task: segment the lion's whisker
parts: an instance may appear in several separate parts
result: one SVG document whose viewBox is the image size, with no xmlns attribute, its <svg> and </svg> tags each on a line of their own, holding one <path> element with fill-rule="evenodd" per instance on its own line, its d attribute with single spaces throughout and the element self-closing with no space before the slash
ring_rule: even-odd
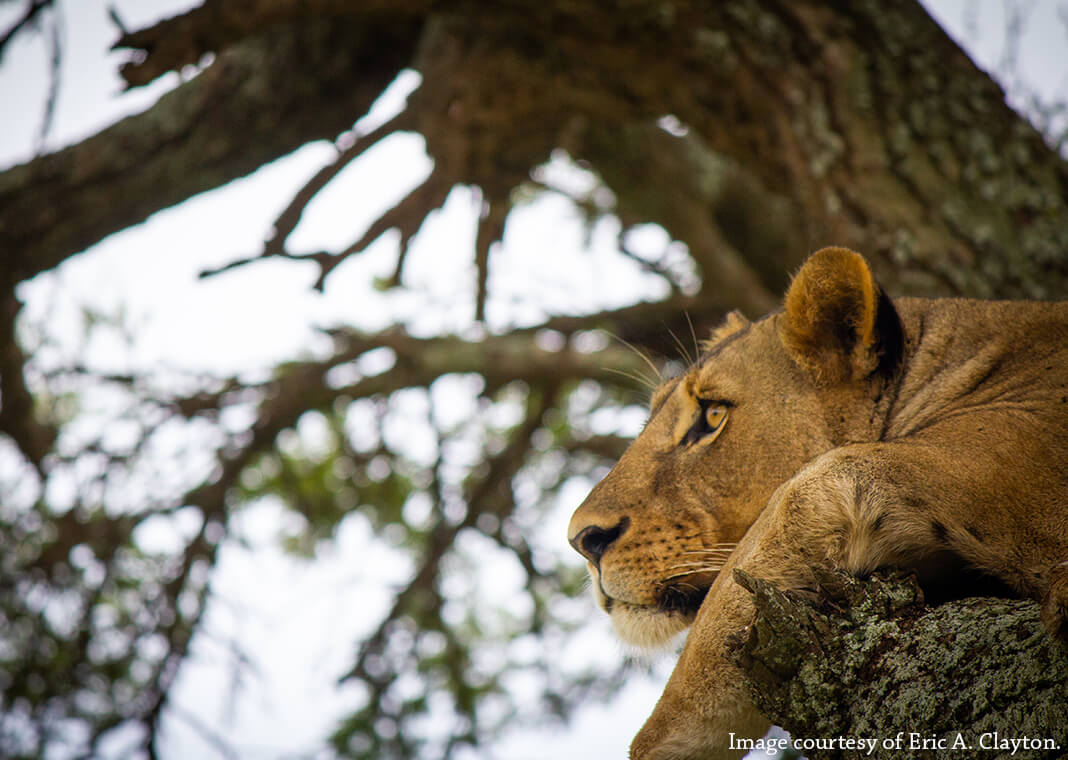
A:
<svg viewBox="0 0 1068 760">
<path fill-rule="evenodd" d="M 701 568 L 702 567 L 706 567 L 710 564 L 706 562 L 689 562 L 674 565 L 669 568 L 668 567 L 669 571 L 679 570 L 684 568 L 693 567 Z"/>
<path fill-rule="evenodd" d="M 604 330 L 605 333 L 625 346 L 635 353 L 639 357 L 650 367 L 657 378 L 662 382 L 663 376 L 660 370 L 644 351 L 642 351 L 633 344 L 620 336 L 615 334 L 608 330 Z"/>
<path fill-rule="evenodd" d="M 695 573 L 711 567 L 722 568 L 724 561 L 719 562 L 696 562 L 677 564 L 666 568 L 667 572 L 682 571 L 688 568 L 693 568 Z"/>
<path fill-rule="evenodd" d="M 717 565 L 708 565 L 689 570 L 683 570 L 664 577 L 661 582 L 670 581 L 674 579 L 695 575 L 702 573 L 717 573 L 722 570 L 723 564 Z"/>
<path fill-rule="evenodd" d="M 694 591 L 698 591 L 699 590 L 697 586 L 691 583 L 688 583 L 684 581 L 680 581 L 673 584 L 673 585 L 679 588 L 686 589 L 690 589 Z"/>
<path fill-rule="evenodd" d="M 730 559 L 730 555 L 724 554 L 718 555 L 707 555 L 699 558 L 695 558 L 691 561 L 684 562 L 683 564 L 677 565 L 678 567 L 700 565 L 706 565 L 711 563 L 724 564 Z"/>
<path fill-rule="evenodd" d="M 738 542 L 718 542 L 710 544 L 704 545 L 698 548 L 723 547 L 723 546 L 730 547 L 736 547 L 738 544 Z"/>
<path fill-rule="evenodd" d="M 688 312 L 683 312 L 689 326 L 690 331 L 694 346 L 695 358 L 694 363 L 698 362 L 701 356 L 701 350 L 700 343 L 697 337 L 693 322 Z"/>
<path fill-rule="evenodd" d="M 673 330 L 668 329 L 669 334 L 679 349 L 683 359 L 685 360 L 688 366 L 692 366 L 695 363 L 696 359 L 691 357 L 688 350 Z"/>
<path fill-rule="evenodd" d="M 637 372 L 626 371 L 610 367 L 604 367 L 604 370 L 614 374 L 620 375 L 639 384 L 641 386 L 650 390 L 654 389 L 659 385 L 659 381 Z"/>
</svg>

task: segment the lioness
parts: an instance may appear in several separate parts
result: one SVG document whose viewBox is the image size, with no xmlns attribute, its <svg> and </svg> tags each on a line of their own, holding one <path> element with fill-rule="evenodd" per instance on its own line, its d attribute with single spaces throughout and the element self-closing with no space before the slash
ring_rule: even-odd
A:
<svg viewBox="0 0 1068 760">
<path fill-rule="evenodd" d="M 569 541 L 588 561 L 594 595 L 624 640 L 643 646 L 659 646 L 693 624 L 666 690 L 630 748 L 634 760 L 732 757 L 727 736 L 760 738 L 769 725 L 747 699 L 738 672 L 724 657 L 725 638 L 747 626 L 753 614 L 749 595 L 731 579 L 735 566 L 787 589 L 807 586 L 813 564 L 827 562 L 859 575 L 887 565 L 915 569 L 921 579 L 977 570 L 1024 596 L 1040 600 L 1044 622 L 1054 635 L 1068 635 L 1068 303 L 991 302 L 968 300 L 889 299 L 879 288 L 862 256 L 839 247 L 817 251 L 798 272 L 785 297 L 784 309 L 752 324 L 736 313 L 714 335 L 698 363 L 654 392 L 647 426 L 570 520 Z"/>
</svg>

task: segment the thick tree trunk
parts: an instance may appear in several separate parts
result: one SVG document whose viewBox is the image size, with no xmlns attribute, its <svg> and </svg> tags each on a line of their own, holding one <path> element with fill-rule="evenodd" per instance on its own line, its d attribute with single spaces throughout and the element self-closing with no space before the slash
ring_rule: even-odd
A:
<svg viewBox="0 0 1068 760">
<path fill-rule="evenodd" d="M 736 655 L 756 704 L 775 722 L 788 730 L 810 760 L 834 760 L 859 757 L 1062 758 L 1068 753 L 1068 645 L 1053 639 L 1041 624 L 1035 602 L 976 597 L 929 608 L 912 579 L 875 576 L 866 582 L 816 567 L 819 593 L 809 596 L 783 592 L 764 581 L 736 572 L 739 582 L 753 593 L 757 609 L 754 625 L 738 641 Z M 876 749 L 843 747 L 840 739 L 876 740 Z"/>
<path fill-rule="evenodd" d="M 478 252 L 481 272 L 513 190 L 558 147 L 590 163 L 608 182 L 627 221 L 659 221 L 694 253 L 710 298 L 727 297 L 757 315 L 791 267 L 813 249 L 831 243 L 853 246 L 871 258 L 884 285 L 893 294 L 1058 297 L 1068 291 L 1068 169 L 1037 132 L 1006 105 L 1001 91 L 916 4 L 731 1 L 711 4 L 681 0 L 619 4 L 423 2 L 374 3 L 247 0 L 238 24 L 216 0 L 199 9 L 125 38 L 122 44 L 143 49 L 143 60 L 123 70 L 133 84 L 216 52 L 215 64 L 148 113 L 70 149 L 0 174 L 0 247 L 8 279 L 30 277 L 148 214 L 239 176 L 311 139 L 333 136 L 356 121 L 392 75 L 406 66 L 420 71 L 424 84 L 410 102 L 405 128 L 419 130 L 436 165 L 432 190 L 405 212 L 433 211 L 453 183 L 478 184 L 490 208 Z M 689 134 L 671 141 L 648 132 L 665 115 L 674 115 Z M 309 10 L 331 14 L 327 22 L 308 20 Z"/>
</svg>

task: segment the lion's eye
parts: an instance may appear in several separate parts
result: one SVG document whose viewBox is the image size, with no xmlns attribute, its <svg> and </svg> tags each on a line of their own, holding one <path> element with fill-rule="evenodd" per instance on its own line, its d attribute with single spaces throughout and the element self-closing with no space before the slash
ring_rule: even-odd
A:
<svg viewBox="0 0 1068 760">
<path fill-rule="evenodd" d="M 709 406 L 704 412 L 705 422 L 711 432 L 716 432 L 721 428 L 727 417 L 727 409 L 725 405 L 718 404 Z"/>
<path fill-rule="evenodd" d="M 726 403 L 703 400 L 699 400 L 700 412 L 693 425 L 684 437 L 682 443 L 686 445 L 694 443 L 700 440 L 709 441 L 714 440 L 724 428 L 729 408 Z"/>
</svg>

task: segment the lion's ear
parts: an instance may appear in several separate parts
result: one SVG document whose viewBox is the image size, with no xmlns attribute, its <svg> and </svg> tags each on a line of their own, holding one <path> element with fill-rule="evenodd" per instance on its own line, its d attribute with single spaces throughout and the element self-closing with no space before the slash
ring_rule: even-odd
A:
<svg viewBox="0 0 1068 760">
<path fill-rule="evenodd" d="M 781 330 L 783 344 L 796 363 L 819 381 L 833 383 L 864 378 L 879 370 L 889 372 L 896 366 L 901 354 L 902 336 L 899 319 L 890 300 L 878 286 L 865 259 L 857 253 L 843 248 L 825 248 L 814 253 L 795 276 L 785 297 L 785 312 Z"/>
</svg>

